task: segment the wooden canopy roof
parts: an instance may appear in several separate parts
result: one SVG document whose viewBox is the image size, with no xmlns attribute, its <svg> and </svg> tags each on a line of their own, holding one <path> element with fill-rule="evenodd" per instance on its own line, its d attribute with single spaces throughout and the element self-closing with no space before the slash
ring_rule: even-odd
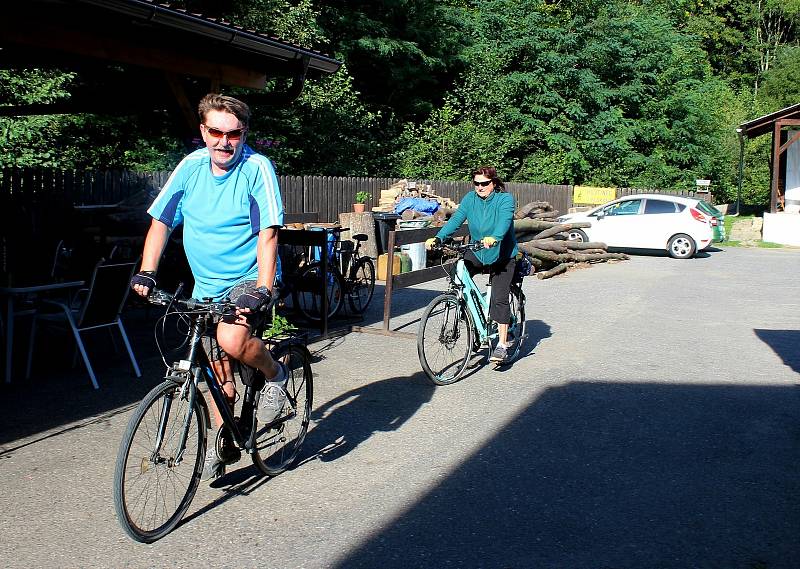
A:
<svg viewBox="0 0 800 569">
<path fill-rule="evenodd" d="M 772 132 L 771 173 L 770 212 L 784 211 L 786 174 L 787 163 L 785 157 L 787 149 L 793 144 L 800 140 L 800 131 L 792 133 L 782 131 L 785 128 L 794 130 L 800 128 L 800 104 L 796 104 L 741 124 L 737 131 L 742 136 L 753 138 Z M 743 160 L 743 155 L 739 160 Z"/>
<path fill-rule="evenodd" d="M 754 138 L 773 131 L 777 120 L 789 125 L 792 120 L 800 120 L 800 104 L 796 104 L 744 123 L 740 125 L 741 133 L 749 138 Z"/>
<path fill-rule="evenodd" d="M 158 4 L 152 0 L 12 0 L 3 6 L 3 24 L 0 28 L 0 68 L 55 68 L 78 71 L 82 77 L 91 79 L 77 89 L 67 101 L 30 105 L 0 105 L 0 116 L 85 112 L 123 114 L 164 105 L 165 99 L 176 102 L 191 123 L 196 123 L 192 102 L 209 91 L 219 91 L 221 86 L 241 87 L 251 90 L 243 99 L 253 102 L 280 104 L 293 100 L 301 91 L 307 75 L 335 73 L 342 63 L 319 52 L 292 45 L 232 24 Z M 266 91 L 277 77 L 281 88 Z"/>
</svg>

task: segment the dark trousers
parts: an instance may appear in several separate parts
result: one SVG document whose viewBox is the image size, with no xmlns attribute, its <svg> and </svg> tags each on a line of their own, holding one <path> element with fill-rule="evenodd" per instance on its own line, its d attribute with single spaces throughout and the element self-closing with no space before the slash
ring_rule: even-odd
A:
<svg viewBox="0 0 800 569">
<path fill-rule="evenodd" d="M 489 274 L 492 286 L 489 313 L 491 319 L 500 324 L 509 324 L 511 319 L 510 305 L 509 301 L 510 289 L 515 270 L 516 259 L 501 259 L 490 265 L 486 266 L 476 257 L 472 251 L 468 251 L 464 256 L 465 266 L 469 273 L 473 276 L 478 273 L 485 272 Z"/>
</svg>

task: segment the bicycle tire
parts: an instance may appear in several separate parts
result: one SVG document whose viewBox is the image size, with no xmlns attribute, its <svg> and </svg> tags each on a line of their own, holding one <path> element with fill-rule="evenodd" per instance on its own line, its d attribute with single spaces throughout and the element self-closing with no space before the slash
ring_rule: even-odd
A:
<svg viewBox="0 0 800 569">
<path fill-rule="evenodd" d="M 421 317 L 417 339 L 418 358 L 426 375 L 435 385 L 447 385 L 456 382 L 461 376 L 466 367 L 473 350 L 473 325 L 463 303 L 454 295 L 447 293 L 434 298 L 425 309 Z"/>
<path fill-rule="evenodd" d="M 180 385 L 170 381 L 165 381 L 152 389 L 142 400 L 131 417 L 118 452 L 114 480 L 114 501 L 117 518 L 123 529 L 134 540 L 145 543 L 154 542 L 172 531 L 186 512 L 198 488 L 205 460 L 207 415 L 198 392 L 192 411 L 188 411 L 188 401 L 180 397 Z M 174 463 L 187 411 L 192 413 L 183 458 L 179 465 Z M 163 442 L 154 463 L 153 457 L 156 449 L 151 447 L 156 440 L 161 418 L 169 399 Z"/>
<path fill-rule="evenodd" d="M 354 314 L 362 314 L 367 308 L 371 301 L 373 296 L 376 277 L 375 267 L 371 260 L 367 257 L 362 257 L 353 266 L 350 271 L 348 287 L 348 302 Z"/>
<path fill-rule="evenodd" d="M 520 284 L 513 284 L 511 288 L 510 295 L 511 322 L 508 331 L 508 341 L 511 348 L 507 353 L 507 358 L 502 364 L 511 364 L 520 354 L 525 337 L 526 322 L 525 317 L 525 296 Z"/>
<path fill-rule="evenodd" d="M 259 425 L 255 419 L 255 446 L 251 457 L 256 467 L 268 476 L 275 476 L 290 468 L 297 459 L 308 429 L 313 401 L 313 379 L 310 354 L 304 346 L 297 344 L 277 345 L 273 352 L 273 357 L 278 361 L 283 361 L 289 372 L 289 377 L 286 385 L 287 401 L 277 420 L 268 425 Z"/>
<path fill-rule="evenodd" d="M 292 292 L 293 307 L 308 320 L 317 322 L 322 319 L 322 277 L 322 263 L 314 262 L 302 269 Z M 338 270 L 329 263 L 328 277 L 325 289 L 328 299 L 328 319 L 332 318 L 340 310 L 343 301 L 344 281 Z"/>
</svg>

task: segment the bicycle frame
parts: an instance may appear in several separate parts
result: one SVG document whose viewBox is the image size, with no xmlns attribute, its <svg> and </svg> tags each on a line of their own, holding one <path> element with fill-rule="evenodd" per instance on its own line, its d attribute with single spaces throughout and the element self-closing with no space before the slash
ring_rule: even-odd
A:
<svg viewBox="0 0 800 569">
<path fill-rule="evenodd" d="M 497 332 L 496 324 L 489 318 L 489 307 L 491 299 L 491 280 L 487 285 L 485 292 L 480 290 L 469 273 L 463 259 L 459 259 L 456 264 L 456 268 L 452 278 L 453 287 L 457 295 L 466 305 L 472 319 L 473 325 L 481 343 L 496 336 Z"/>
<path fill-rule="evenodd" d="M 224 425 L 228 427 L 237 445 L 248 453 L 252 453 L 255 446 L 255 432 L 253 428 L 254 398 L 252 386 L 244 385 L 242 412 L 239 423 L 236 421 L 227 399 L 215 377 L 211 363 L 205 350 L 200 347 L 205 328 L 204 317 L 193 320 L 187 358 L 178 362 L 171 369 L 171 373 L 167 375 L 168 379 L 174 380 L 181 378 L 183 384 L 181 396 L 189 389 L 188 397 L 189 409 L 193 409 L 200 381 L 205 381 L 214 403 L 219 411 Z M 159 453 L 162 444 L 165 427 L 165 421 L 168 416 L 172 402 L 168 401 L 164 405 L 158 431 L 158 436 L 155 447 L 154 457 Z M 180 450 L 175 460 L 179 463 L 185 448 L 191 422 L 191 413 L 188 413 L 184 421 L 178 448 Z M 248 370 L 247 366 L 235 360 L 230 360 L 231 366 L 238 366 L 240 374 Z M 294 415 L 288 415 L 269 425 L 273 428 L 281 423 L 291 419 Z"/>
</svg>

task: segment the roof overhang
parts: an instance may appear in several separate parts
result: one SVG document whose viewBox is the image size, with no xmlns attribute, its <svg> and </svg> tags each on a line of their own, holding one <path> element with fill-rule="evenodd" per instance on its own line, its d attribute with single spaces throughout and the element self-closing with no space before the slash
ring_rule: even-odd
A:
<svg viewBox="0 0 800 569">
<path fill-rule="evenodd" d="M 738 131 L 741 134 L 750 138 L 754 138 L 764 134 L 773 132 L 775 123 L 779 121 L 800 119 L 800 104 L 796 104 L 752 120 L 740 125 Z"/>
<path fill-rule="evenodd" d="M 0 29 L 0 68 L 59 68 L 110 74 L 106 96 L 86 97 L 82 105 L 80 95 L 69 102 L 32 106 L 0 106 L 0 115 L 45 114 L 49 112 L 88 112 L 123 107 L 124 103 L 140 107 L 166 90 L 178 96 L 186 80 L 204 84 L 200 91 L 218 90 L 222 85 L 253 90 L 257 96 L 271 96 L 274 103 L 288 102 L 298 95 L 308 74 L 329 74 L 337 71 L 342 63 L 319 52 L 289 44 L 231 24 L 157 4 L 150 0 L 20 0 L 3 7 L 3 25 Z M 292 84 L 281 93 L 263 92 L 273 78 L 288 78 Z M 126 80 L 118 81 L 120 68 L 132 69 Z"/>
</svg>

